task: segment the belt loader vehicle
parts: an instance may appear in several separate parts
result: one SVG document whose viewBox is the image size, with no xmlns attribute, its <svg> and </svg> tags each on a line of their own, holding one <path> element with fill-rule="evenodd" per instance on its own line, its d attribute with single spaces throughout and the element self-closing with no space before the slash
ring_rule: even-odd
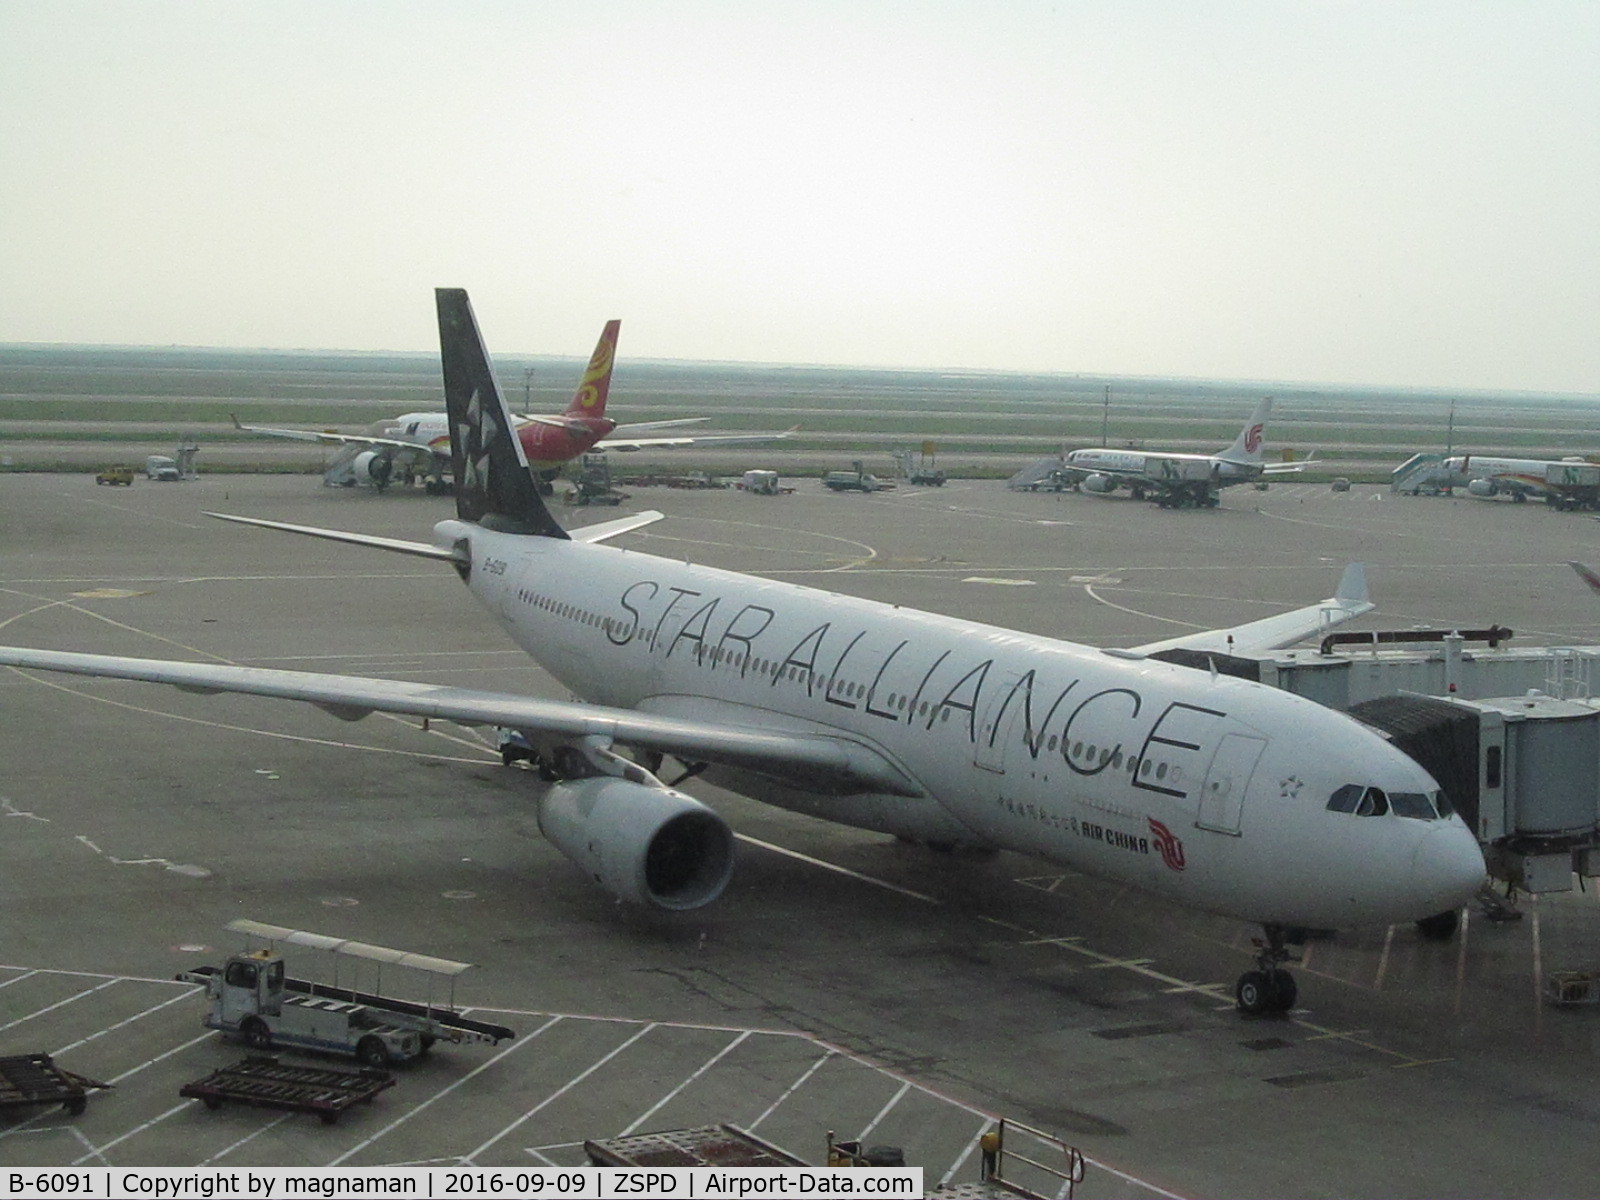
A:
<svg viewBox="0 0 1600 1200">
<path fill-rule="evenodd" d="M 272 946 L 231 955 L 221 967 L 208 965 L 178 973 L 177 980 L 204 985 L 210 1006 L 204 1025 L 245 1041 L 255 1050 L 290 1047 L 353 1055 L 370 1068 L 416 1059 L 439 1041 L 494 1044 L 516 1035 L 509 1028 L 464 1017 L 451 1004 L 415 1003 L 339 986 L 288 978 L 283 957 Z M 245 920 L 235 920 L 227 928 L 259 938 L 332 951 L 336 962 L 347 959 L 406 967 L 452 982 L 471 965 Z"/>
</svg>

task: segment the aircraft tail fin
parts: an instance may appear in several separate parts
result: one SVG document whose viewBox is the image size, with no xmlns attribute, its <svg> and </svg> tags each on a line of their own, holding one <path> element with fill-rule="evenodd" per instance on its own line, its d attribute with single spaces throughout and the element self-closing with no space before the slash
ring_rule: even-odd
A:
<svg viewBox="0 0 1600 1200">
<path fill-rule="evenodd" d="M 577 392 L 564 413 L 569 416 L 604 417 L 621 320 L 614 319 L 607 322 L 586 368 Z"/>
<path fill-rule="evenodd" d="M 1245 464 L 1260 464 L 1263 460 L 1264 427 L 1271 413 L 1272 397 L 1266 397 L 1261 400 L 1238 436 L 1228 448 L 1220 452 L 1216 457 L 1231 462 Z"/>
<path fill-rule="evenodd" d="M 436 295 L 444 385 L 459 518 L 496 530 L 565 539 L 568 535 L 554 519 L 540 497 L 480 333 L 465 288 L 437 288 Z"/>
</svg>

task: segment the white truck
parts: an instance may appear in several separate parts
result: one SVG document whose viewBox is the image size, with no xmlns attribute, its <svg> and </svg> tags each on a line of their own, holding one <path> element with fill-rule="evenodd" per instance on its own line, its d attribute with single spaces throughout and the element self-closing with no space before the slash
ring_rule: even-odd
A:
<svg viewBox="0 0 1600 1200">
<path fill-rule="evenodd" d="M 147 479 L 163 481 L 177 481 L 182 478 L 176 460 L 172 457 L 161 455 L 151 455 L 146 458 L 145 469 Z"/>
<path fill-rule="evenodd" d="M 210 1005 L 204 1024 L 263 1051 L 281 1046 L 350 1054 L 369 1067 L 413 1060 L 439 1041 L 494 1044 L 516 1035 L 509 1028 L 464 1017 L 450 1004 L 412 1003 L 333 984 L 314 983 L 288 977 L 283 957 L 271 946 L 231 955 L 221 967 L 206 965 L 178 973 L 177 980 L 204 985 Z M 471 965 L 245 920 L 235 920 L 227 928 L 257 938 L 329 950 L 338 960 L 351 959 L 410 968 L 451 983 Z"/>
<path fill-rule="evenodd" d="M 778 473 L 774 470 L 754 469 L 745 471 L 741 480 L 736 486 L 740 489 L 752 494 L 769 495 L 793 494 L 795 488 L 781 485 Z"/>
</svg>

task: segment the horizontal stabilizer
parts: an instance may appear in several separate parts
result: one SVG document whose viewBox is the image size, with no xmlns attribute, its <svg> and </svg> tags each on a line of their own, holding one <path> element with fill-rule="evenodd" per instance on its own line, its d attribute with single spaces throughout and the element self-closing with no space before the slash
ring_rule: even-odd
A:
<svg viewBox="0 0 1600 1200">
<path fill-rule="evenodd" d="M 445 561 L 460 565 L 467 565 L 469 561 L 464 552 L 451 548 L 372 535 L 368 535 L 207 511 L 205 515 L 230 522 L 251 525 L 330 540 Z"/>
<path fill-rule="evenodd" d="M 1322 635 L 1333 628 L 1372 610 L 1375 606 L 1370 598 L 1364 564 L 1352 563 L 1347 566 L 1333 596 L 1309 606 L 1233 627 L 1205 631 L 1131 648 L 1133 653 L 1146 655 L 1177 648 L 1244 656 L 1260 654 L 1292 645 L 1308 637 Z"/>
</svg>

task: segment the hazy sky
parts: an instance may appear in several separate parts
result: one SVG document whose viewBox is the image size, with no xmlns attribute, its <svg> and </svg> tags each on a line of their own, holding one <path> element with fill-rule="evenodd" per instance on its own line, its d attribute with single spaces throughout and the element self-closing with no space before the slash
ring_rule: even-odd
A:
<svg viewBox="0 0 1600 1200">
<path fill-rule="evenodd" d="M 466 286 L 493 350 L 585 356 L 606 317 L 623 317 L 622 356 L 1156 374 L 1600 393 L 1600 5 L 1594 1 L 922 0 L 657 0 L 144 2 L 0 1 L 0 340 L 417 350 L 437 347 L 431 288 Z"/>
</svg>

